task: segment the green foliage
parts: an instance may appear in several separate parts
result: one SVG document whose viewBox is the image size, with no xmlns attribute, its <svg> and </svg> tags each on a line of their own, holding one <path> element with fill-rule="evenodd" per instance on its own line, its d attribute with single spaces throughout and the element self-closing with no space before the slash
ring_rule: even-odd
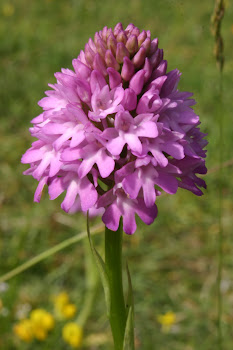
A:
<svg viewBox="0 0 233 350">
<path fill-rule="evenodd" d="M 0 48 L 1 66 L 0 85 L 1 113 L 0 128 L 1 142 L 0 157 L 1 161 L 0 220 L 0 275 L 58 243 L 85 229 L 85 218 L 81 215 L 69 216 L 61 212 L 59 204 L 61 200 L 49 201 L 47 193 L 43 195 L 41 204 L 33 204 L 33 193 L 36 187 L 36 180 L 22 175 L 27 166 L 20 164 L 20 158 L 32 141 L 28 131 L 30 120 L 42 111 L 36 105 L 38 100 L 42 98 L 48 82 L 54 83 L 53 73 L 63 68 L 71 68 L 71 62 L 91 36 L 105 25 L 113 26 L 120 21 L 125 25 L 132 21 L 140 28 L 150 29 L 153 37 L 158 36 L 170 69 L 177 68 L 183 73 L 179 87 L 185 91 L 192 91 L 197 102 L 195 110 L 202 120 L 202 130 L 208 133 L 208 150 L 207 165 L 210 169 L 218 166 L 219 133 L 218 122 L 219 117 L 224 117 L 223 162 L 232 159 L 233 140 L 232 135 L 232 94 L 233 60 L 232 52 L 233 36 L 232 30 L 233 4 L 228 0 L 222 27 L 225 51 L 225 62 L 223 76 L 223 110 L 219 108 L 219 75 L 213 55 L 213 39 L 210 32 L 210 22 L 214 1 L 149 0 L 109 1 L 104 2 L 92 0 L 49 0 L 33 1 L 1 0 L 0 5 Z M 139 223 L 139 228 L 133 237 L 124 236 L 124 256 L 129 263 L 134 287 L 136 349 L 197 350 L 217 349 L 216 336 L 217 332 L 216 287 L 218 219 L 218 200 L 217 191 L 221 180 L 223 189 L 223 224 L 224 232 L 223 243 L 224 263 L 222 288 L 223 300 L 223 350 L 231 350 L 233 333 L 232 289 L 233 247 L 232 229 L 233 193 L 232 166 L 224 168 L 222 179 L 218 178 L 217 169 L 205 177 L 208 187 L 201 199 L 180 189 L 175 196 L 165 196 L 158 199 L 159 214 L 154 224 L 148 227 Z M 67 289 L 81 309 L 86 289 L 84 281 L 84 251 L 82 246 L 78 243 L 47 259 L 10 281 L 8 290 L 0 293 L 2 305 L 0 312 L 0 348 L 6 350 L 29 350 L 31 346 L 18 341 L 13 335 L 12 328 L 20 311 L 27 313 L 27 307 L 35 308 L 40 307 L 48 308 L 50 295 L 63 288 Z M 103 311 L 105 306 L 100 288 L 91 315 L 83 336 L 107 334 L 107 340 L 101 344 L 96 337 L 96 349 L 111 350 L 111 337 Z M 52 333 L 47 340 L 33 345 L 33 350 L 51 350 L 55 345 L 58 350 L 66 350 L 64 343 L 57 343 L 58 334 Z M 164 314 L 170 310 L 176 314 L 176 322 L 168 333 L 163 332 L 157 320 L 158 314 Z M 102 236 L 94 239 L 99 246 L 102 242 Z"/>
</svg>

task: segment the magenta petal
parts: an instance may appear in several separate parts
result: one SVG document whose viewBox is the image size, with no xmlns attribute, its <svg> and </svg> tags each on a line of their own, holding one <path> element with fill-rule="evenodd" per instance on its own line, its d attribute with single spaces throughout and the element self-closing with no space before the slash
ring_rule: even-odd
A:
<svg viewBox="0 0 233 350">
<path fill-rule="evenodd" d="M 95 162 L 95 160 L 93 156 L 83 160 L 80 165 L 78 171 L 78 175 L 80 178 L 81 179 L 88 174 L 88 173 L 91 169 Z"/>
<path fill-rule="evenodd" d="M 49 165 L 51 161 L 51 157 L 52 157 L 51 153 L 47 153 L 49 154 L 46 154 L 40 163 L 37 167 L 35 171 L 34 170 L 33 175 L 38 181 L 44 173 L 47 168 Z"/>
<path fill-rule="evenodd" d="M 62 164 L 63 164 L 60 160 L 60 155 L 59 153 L 55 155 L 51 160 L 50 164 L 49 177 L 52 177 L 56 175 L 61 168 Z"/>
<path fill-rule="evenodd" d="M 109 190 L 109 191 L 103 194 L 98 200 L 97 204 L 97 208 L 106 207 L 113 203 L 116 198 L 117 197 L 113 194 L 113 190 Z"/>
<path fill-rule="evenodd" d="M 135 172 L 129 175 L 125 178 L 124 178 L 122 182 L 123 188 L 126 194 L 129 194 L 130 198 L 134 199 L 137 198 L 139 191 L 142 185 L 143 180 L 138 177 L 138 171 L 135 171 Z"/>
<path fill-rule="evenodd" d="M 136 231 L 137 226 L 136 223 L 134 210 L 129 206 L 128 206 L 124 208 L 123 219 L 123 231 L 127 234 L 131 235 L 132 234 Z"/>
<path fill-rule="evenodd" d="M 140 141 L 136 135 L 127 133 L 124 137 L 126 142 L 127 142 L 131 150 L 138 153 L 139 154 L 141 154 L 142 150 L 142 145 Z"/>
<path fill-rule="evenodd" d="M 34 197 L 34 201 L 39 203 L 41 198 L 42 192 L 45 185 L 46 184 L 47 184 L 48 177 L 46 176 L 42 178 L 39 183 L 35 192 Z"/>
<path fill-rule="evenodd" d="M 149 179 L 145 179 L 145 180 L 142 184 L 144 199 L 146 207 L 149 208 L 153 206 L 155 204 L 156 196 L 154 185 L 153 181 Z"/>
<path fill-rule="evenodd" d="M 83 130 L 77 130 L 73 135 L 70 143 L 70 147 L 73 148 L 77 146 L 83 141 L 84 141 L 85 137 L 85 131 Z"/>
<path fill-rule="evenodd" d="M 61 207 L 64 211 L 69 212 L 69 210 L 72 206 L 74 203 L 79 190 L 78 180 L 73 179 L 68 186 L 65 198 L 62 203 L 61 206 Z"/>
<path fill-rule="evenodd" d="M 111 140 L 109 140 L 106 146 L 108 150 L 112 155 L 117 156 L 115 155 L 120 155 L 125 144 L 125 142 L 122 138 L 118 137 L 115 138 Z"/>
<path fill-rule="evenodd" d="M 24 155 L 22 156 L 21 161 L 23 163 L 32 163 L 37 161 L 43 158 L 44 152 L 40 149 L 34 149 L 30 148 L 30 149 L 26 151 Z"/>
<path fill-rule="evenodd" d="M 81 150 L 76 148 L 70 149 L 68 148 L 64 150 L 61 156 L 61 159 L 64 161 L 71 161 L 76 160 L 81 158 Z"/>
<path fill-rule="evenodd" d="M 102 219 L 107 228 L 113 231 L 117 231 L 117 230 L 119 226 L 119 222 L 121 215 L 121 213 L 119 209 L 116 204 L 117 203 L 114 203 L 108 207 L 102 217 Z"/>
<path fill-rule="evenodd" d="M 151 121 L 146 121 L 142 123 L 141 123 L 139 127 L 138 126 L 137 134 L 138 136 L 145 137 L 154 138 L 158 136 L 158 131 L 157 127 L 155 123 Z"/>
<path fill-rule="evenodd" d="M 162 167 L 166 167 L 168 164 L 168 159 L 164 156 L 162 152 L 155 147 L 151 147 L 151 152 L 156 160 L 159 164 Z"/>
<path fill-rule="evenodd" d="M 175 142 L 170 142 L 163 144 L 163 151 L 164 151 L 170 155 L 177 159 L 183 159 L 184 157 L 184 150 L 183 146 Z"/>
<path fill-rule="evenodd" d="M 165 191 L 168 193 L 173 194 L 174 194 L 177 192 L 178 186 L 178 180 L 174 177 L 168 174 L 163 173 L 161 172 L 158 177 L 155 181 L 155 185 L 156 184 L 160 187 Z"/>
<path fill-rule="evenodd" d="M 41 113 L 41 114 L 31 120 L 31 123 L 35 124 L 40 123 L 44 121 L 44 113 Z"/>
<path fill-rule="evenodd" d="M 115 128 L 111 127 L 113 128 L 109 128 L 105 129 L 101 135 L 104 138 L 108 140 L 115 138 L 118 136 L 118 133 Z"/>
<path fill-rule="evenodd" d="M 96 160 L 97 165 L 100 172 L 101 177 L 104 178 L 108 177 L 112 172 L 113 171 L 115 166 L 115 162 L 112 157 L 108 156 L 103 148 L 99 151 L 99 155 L 97 159 Z"/>
<path fill-rule="evenodd" d="M 80 198 L 82 211 L 86 211 L 90 209 L 93 205 L 94 206 L 97 200 L 98 196 L 97 192 L 94 187 L 92 183 L 86 178 L 84 178 L 80 181 L 79 192 Z"/>
<path fill-rule="evenodd" d="M 138 199 L 138 204 L 135 209 L 136 212 L 139 217 L 148 225 L 152 224 L 156 217 L 158 212 L 156 204 L 149 208 L 146 207 L 144 202 L 143 199 Z"/>
<path fill-rule="evenodd" d="M 48 189 L 48 191 L 50 199 L 51 200 L 53 200 L 57 198 L 60 194 L 64 192 L 65 188 L 63 184 L 62 178 L 56 178 L 49 184 Z"/>
<path fill-rule="evenodd" d="M 58 138 L 57 139 L 53 144 L 54 149 L 57 151 L 59 151 L 59 150 L 68 139 L 70 139 L 73 133 L 73 130 L 71 129 L 69 129 L 65 132 Z"/>
</svg>

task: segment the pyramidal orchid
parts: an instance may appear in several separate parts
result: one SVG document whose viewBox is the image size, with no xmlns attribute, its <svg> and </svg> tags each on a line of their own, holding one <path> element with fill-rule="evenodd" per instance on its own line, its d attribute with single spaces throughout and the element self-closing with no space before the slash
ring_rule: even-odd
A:
<svg viewBox="0 0 233 350">
<path fill-rule="evenodd" d="M 206 153 L 203 149 L 207 143 L 199 129 L 200 120 L 191 107 L 195 104 L 190 92 L 180 92 L 177 87 L 180 77 L 178 70 L 167 72 L 167 61 L 163 59 L 163 50 L 158 48 L 158 39 L 151 39 L 150 31 L 141 31 L 131 24 L 124 30 L 120 23 L 113 29 L 105 27 L 94 35 L 94 40 L 90 39 L 73 63 L 73 70 L 63 69 L 55 75 L 57 82 L 49 87 L 53 89 L 45 92 L 47 96 L 38 102 L 44 112 L 32 120 L 33 126 L 30 130 L 32 136 L 38 139 L 22 157 L 22 163 L 30 163 L 31 167 L 24 173 L 34 177 L 39 183 L 34 200 L 39 203 L 44 185 L 48 185 L 50 199 L 54 199 L 62 193 L 67 192 L 61 206 L 64 211 L 73 212 L 77 211 L 103 213 L 102 220 L 110 230 L 117 230 L 121 215 L 123 219 L 123 229 L 128 235 L 136 231 L 135 213 L 147 224 L 152 224 L 157 214 L 155 200 L 162 190 L 173 195 L 179 187 L 187 189 L 197 195 L 202 195 L 201 187 L 205 187 L 205 182 L 195 175 L 206 173 L 204 157 Z"/>
<path fill-rule="evenodd" d="M 133 296 L 130 277 L 128 272 L 129 288 L 127 301 L 125 301 L 122 282 L 122 232 L 133 234 L 136 230 L 135 214 L 149 226 L 157 216 L 156 199 L 163 191 L 171 195 L 176 193 L 179 187 L 190 191 L 199 196 L 203 194 L 201 189 L 206 187 L 204 180 L 196 175 L 206 173 L 205 160 L 206 153 L 204 149 L 207 143 L 205 136 L 199 129 L 200 122 L 192 107 L 195 103 L 191 93 L 178 91 L 180 72 L 176 69 L 167 73 L 167 62 L 163 57 L 163 50 L 158 48 L 158 39 L 151 39 L 150 31 L 141 31 L 131 23 L 125 30 L 119 22 L 114 29 L 105 27 L 94 35 L 94 40 L 90 39 L 77 58 L 72 61 L 73 70 L 63 69 L 55 75 L 57 82 L 50 86 L 51 90 L 46 91 L 46 96 L 38 102 L 44 112 L 32 120 L 31 135 L 37 139 L 22 157 L 22 163 L 30 163 L 30 168 L 23 173 L 31 175 L 39 182 L 34 197 L 35 202 L 40 202 L 43 187 L 47 185 L 51 201 L 65 192 L 65 197 L 61 204 L 62 209 L 70 214 L 80 211 L 94 215 L 101 215 L 105 226 L 105 261 L 97 254 L 90 237 L 88 220 L 88 232 L 92 252 L 98 266 L 104 287 L 109 318 L 113 336 L 115 350 L 134 350 Z"/>
</svg>

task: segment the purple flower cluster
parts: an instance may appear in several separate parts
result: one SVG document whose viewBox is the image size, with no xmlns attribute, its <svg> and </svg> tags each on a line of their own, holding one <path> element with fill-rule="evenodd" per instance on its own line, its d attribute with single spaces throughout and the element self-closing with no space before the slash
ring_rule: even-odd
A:
<svg viewBox="0 0 233 350">
<path fill-rule="evenodd" d="M 31 168 L 23 172 L 39 181 L 34 200 L 39 203 L 44 184 L 48 184 L 48 192 L 52 201 L 65 191 L 65 197 L 61 205 L 62 209 L 70 213 L 89 210 L 91 214 L 103 214 L 102 219 L 108 228 L 115 231 L 119 225 L 119 218 L 123 217 L 123 229 L 128 235 L 136 231 L 135 213 L 147 224 L 151 224 L 157 216 L 156 197 L 160 195 L 162 190 L 170 194 L 175 194 L 179 186 L 199 195 L 203 194 L 199 187 L 205 187 L 205 182 L 195 175 L 206 173 L 204 148 L 207 143 L 199 129 L 199 118 L 190 107 L 195 104 L 190 92 L 180 92 L 177 88 L 180 77 L 178 69 L 167 73 L 167 61 L 163 59 L 163 50 L 159 49 L 157 39 L 151 40 L 150 31 L 141 31 L 131 23 L 125 30 L 120 23 L 113 29 L 105 27 L 94 35 L 94 41 L 90 39 L 73 63 L 74 70 L 64 69 L 55 74 L 58 83 L 49 86 L 53 89 L 45 92 L 47 96 L 38 102 L 44 112 L 32 120 L 33 126 L 29 131 L 37 139 L 22 157 L 22 162 L 31 164 Z"/>
</svg>

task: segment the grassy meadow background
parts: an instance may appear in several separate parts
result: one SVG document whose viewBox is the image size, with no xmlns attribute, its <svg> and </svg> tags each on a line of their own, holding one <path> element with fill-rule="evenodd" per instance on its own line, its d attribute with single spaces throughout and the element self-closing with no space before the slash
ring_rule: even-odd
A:
<svg viewBox="0 0 233 350">
<path fill-rule="evenodd" d="M 219 106 L 219 75 L 213 55 L 213 38 L 210 32 L 210 18 L 215 2 L 211 0 L 130 0 L 106 1 L 84 0 L 0 0 L 0 57 L 1 61 L 0 88 L 1 107 L 0 112 L 0 159 L 0 275 L 58 243 L 85 229 L 85 218 L 81 215 L 69 216 L 60 209 L 61 198 L 50 202 L 46 190 L 40 204 L 33 203 L 33 194 L 37 185 L 35 179 L 21 175 L 27 166 L 20 164 L 21 156 L 33 141 L 29 133 L 30 120 L 41 112 L 36 102 L 44 96 L 48 83 L 56 82 L 53 74 L 63 68 L 71 68 L 72 59 L 76 57 L 89 38 L 106 25 L 112 28 L 119 21 L 125 26 L 131 21 L 141 29 L 150 29 L 153 37 L 159 37 L 159 47 L 164 49 L 169 71 L 177 67 L 182 73 L 179 89 L 193 92 L 197 103 L 195 110 L 202 120 L 202 131 L 208 133 L 208 150 L 207 165 L 210 171 L 205 177 L 208 187 L 203 197 L 199 198 L 180 189 L 175 196 L 165 196 L 158 199 L 159 214 L 153 225 L 147 226 L 140 223 L 134 236 L 124 236 L 124 255 L 129 264 L 134 287 L 137 348 L 144 350 L 217 350 L 217 291 L 216 287 L 218 239 L 218 214 L 219 208 L 218 191 L 221 180 L 223 188 L 224 265 L 222 285 L 223 309 L 223 350 L 232 350 L 233 336 L 233 239 L 232 234 L 233 218 L 233 193 L 232 164 L 224 167 L 222 179 L 219 175 L 219 119 L 224 118 L 223 142 L 223 162 L 233 160 L 233 103 L 233 4 L 230 0 L 226 1 L 226 11 L 222 27 L 225 49 L 225 63 L 223 75 L 223 105 Z M 0 350 L 64 350 L 70 348 L 61 339 L 60 331 L 56 328 L 45 341 L 28 344 L 19 341 L 12 332 L 13 325 L 32 308 L 42 307 L 52 312 L 51 296 L 65 290 L 81 312 L 85 291 L 84 244 L 80 242 L 47 259 L 8 281 L 6 292 L 0 289 Z M 93 308 L 84 331 L 85 337 L 95 339 L 86 348 L 94 350 L 112 350 L 110 330 L 106 319 L 103 291 L 99 286 Z M 157 318 L 168 311 L 175 312 L 176 322 L 168 332 L 163 332 Z M 95 240 L 97 245 L 101 245 L 102 239 L 101 234 Z M 98 345 L 98 340 L 105 335 L 103 343 Z"/>
</svg>

